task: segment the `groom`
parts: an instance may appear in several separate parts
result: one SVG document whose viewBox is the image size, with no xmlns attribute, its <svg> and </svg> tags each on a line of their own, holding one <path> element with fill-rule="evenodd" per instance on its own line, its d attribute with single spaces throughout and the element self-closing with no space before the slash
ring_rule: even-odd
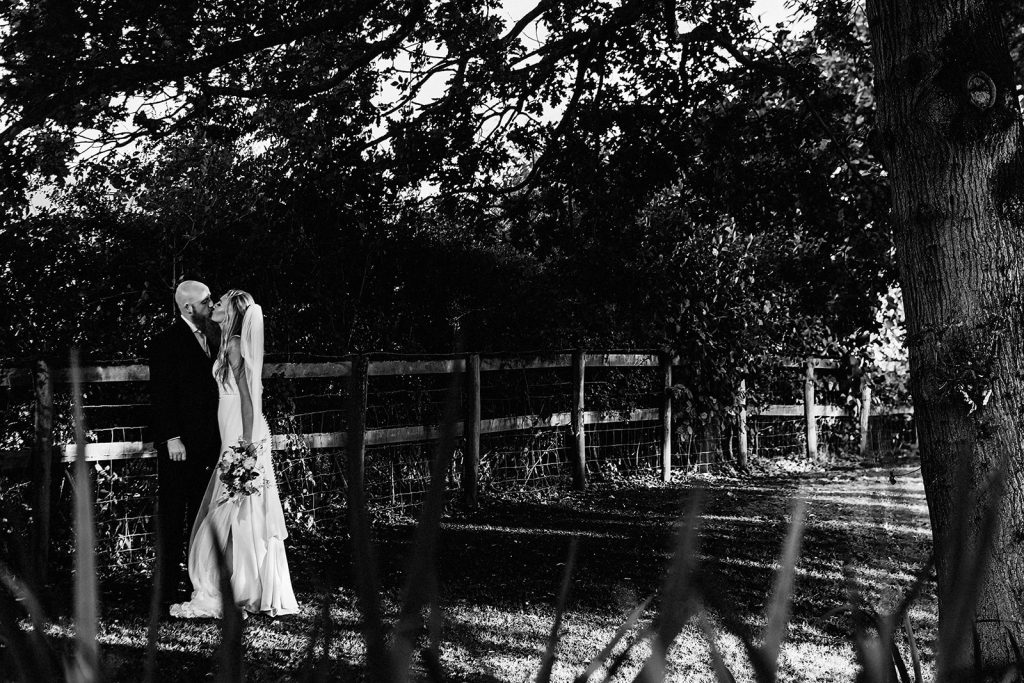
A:
<svg viewBox="0 0 1024 683">
<path fill-rule="evenodd" d="M 157 529 L 160 553 L 157 559 L 161 575 L 161 601 L 166 605 L 188 597 L 179 592 L 182 576 L 181 565 L 188 536 L 203 498 L 212 470 L 219 456 L 220 439 L 217 415 L 219 396 L 211 370 L 220 343 L 218 327 L 210 318 L 213 306 L 209 288 L 201 282 L 189 280 L 177 285 L 175 299 L 179 315 L 172 326 L 155 337 L 150 346 L 150 383 L 153 413 L 151 422 L 152 436 L 158 452 L 158 498 Z"/>
</svg>

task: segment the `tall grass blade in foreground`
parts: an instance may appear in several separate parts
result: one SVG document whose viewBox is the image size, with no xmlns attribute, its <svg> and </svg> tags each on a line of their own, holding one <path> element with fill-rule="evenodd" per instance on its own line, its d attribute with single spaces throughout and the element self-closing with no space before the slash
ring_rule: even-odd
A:
<svg viewBox="0 0 1024 683">
<path fill-rule="evenodd" d="M 425 668 L 431 680 L 442 683 L 448 679 L 444 673 L 440 657 L 440 646 L 443 622 L 443 616 L 436 599 L 430 604 L 427 628 L 428 632 L 428 645 L 421 652 Z"/>
<path fill-rule="evenodd" d="M 330 590 L 325 588 L 321 600 L 321 605 L 318 617 L 313 620 L 307 644 L 300 659 L 299 674 L 298 679 L 308 681 L 324 681 L 329 680 L 330 668 L 330 651 L 332 644 L 335 625 L 330 613 L 332 600 Z M 317 642 L 323 640 L 321 655 L 318 660 L 316 656 Z"/>
<path fill-rule="evenodd" d="M 896 674 L 898 675 L 900 683 L 911 683 L 909 672 L 896 643 L 894 639 L 890 639 L 889 643 L 890 649 L 891 659 L 895 668 Z"/>
<path fill-rule="evenodd" d="M 636 639 L 616 655 L 607 667 L 606 675 L 604 680 L 609 681 L 614 680 L 620 670 L 625 664 L 633 650 L 642 643 L 650 643 L 653 652 L 657 642 L 656 632 L 653 628 L 649 627 L 643 630 Z M 645 672 L 642 668 L 640 673 L 634 680 L 638 681 L 655 680 L 659 681 L 663 680 L 663 671 L 661 679 L 657 679 L 654 672 L 657 667 L 652 666 Z"/>
<path fill-rule="evenodd" d="M 888 682 L 891 678 L 886 662 L 888 656 L 882 638 L 869 636 L 868 627 L 873 627 L 882 632 L 881 622 L 874 610 L 865 606 L 851 566 L 847 564 L 844 568 L 848 598 L 847 604 L 830 610 L 825 616 L 826 619 L 839 613 L 848 613 L 853 627 L 853 644 L 855 653 L 862 670 L 858 680 L 877 683 Z"/>
<path fill-rule="evenodd" d="M 983 680 L 984 676 L 982 669 L 982 649 L 980 643 L 980 637 L 976 622 L 972 628 L 972 635 L 974 680 Z"/>
<path fill-rule="evenodd" d="M 652 601 L 652 597 L 648 597 L 635 608 L 618 628 L 611 638 L 602 649 L 589 663 L 585 671 L 574 679 L 574 683 L 586 683 L 592 675 L 599 670 L 628 632 L 633 630 L 642 615 Z M 627 652 L 632 648 L 626 648 Z"/>
<path fill-rule="evenodd" d="M 736 614 L 733 606 L 724 601 L 712 591 L 703 589 L 701 598 L 713 607 L 727 629 L 741 641 L 754 670 L 755 678 L 759 683 L 769 683 L 777 680 L 778 659 L 787 633 L 793 589 L 795 581 L 796 564 L 799 558 L 804 522 L 805 502 L 799 500 L 795 503 L 779 563 L 771 601 L 767 608 L 765 628 L 760 648 L 755 645 L 749 628 Z"/>
<path fill-rule="evenodd" d="M 39 675 L 36 671 L 31 657 L 28 656 L 29 648 L 26 644 L 26 637 L 19 624 L 20 610 L 14 596 L 5 591 L 0 593 L 0 662 L 4 667 L 5 675 L 11 679 L 28 683 L 38 679 Z"/>
<path fill-rule="evenodd" d="M 97 640 L 98 610 L 98 597 L 95 552 L 95 535 L 93 519 L 93 499 L 85 453 L 86 443 L 81 374 L 78 350 L 73 348 L 70 359 L 76 442 L 75 471 L 75 528 L 76 534 L 75 571 L 75 611 L 76 651 L 74 660 L 67 674 L 69 680 L 81 683 L 91 683 L 99 680 L 99 650 Z"/>
<path fill-rule="evenodd" d="M 889 633 L 896 633 L 897 625 L 902 622 L 905 627 L 909 625 L 908 615 L 911 604 L 919 597 L 926 583 L 933 580 L 934 554 L 930 554 L 928 558 L 920 567 L 915 575 L 915 579 L 908 590 L 903 596 L 895 609 L 889 617 L 889 622 L 886 626 Z"/>
<path fill-rule="evenodd" d="M 366 646 L 366 664 L 369 679 L 382 682 L 390 680 L 389 667 L 380 602 L 380 591 L 374 549 L 370 539 L 370 529 L 363 486 L 363 472 L 359 467 L 360 458 L 356 456 L 365 450 L 366 399 L 368 384 L 368 359 L 364 354 L 353 358 L 350 372 L 347 451 L 349 467 L 349 480 L 347 501 L 352 563 L 357 599 L 362 619 L 362 633 Z"/>
<path fill-rule="evenodd" d="M 561 624 L 571 585 L 571 581 L 576 562 L 578 547 L 578 538 L 574 537 L 571 541 L 563 573 L 556 610 L 555 616 L 540 667 L 536 679 L 537 683 L 549 683 L 555 661 L 555 653 L 560 636 Z"/>
<path fill-rule="evenodd" d="M 325 590 L 320 619 L 321 623 L 321 629 L 323 636 L 322 655 L 319 664 L 319 670 L 318 674 L 323 680 L 327 680 L 330 670 L 330 655 L 334 640 L 336 625 L 331 614 L 332 598 L 331 594 L 329 590 Z"/>
<path fill-rule="evenodd" d="M 787 634 L 792 596 L 794 588 L 796 566 L 799 559 L 806 508 L 806 502 L 798 499 L 793 507 L 792 518 L 785 542 L 768 612 L 763 642 L 760 651 L 762 657 L 760 662 L 755 658 L 753 663 L 762 681 L 776 681 L 779 658 L 782 644 Z"/>
<path fill-rule="evenodd" d="M 320 617 L 313 620 L 311 628 L 308 634 L 308 639 L 300 659 L 299 671 L 301 680 L 319 680 L 321 673 L 319 669 L 320 662 L 314 662 L 317 645 L 321 638 L 323 615 L 324 610 L 328 611 L 329 617 L 329 594 L 326 590 L 321 599 Z"/>
<path fill-rule="evenodd" d="M 707 640 L 712 662 L 712 668 L 718 683 L 735 683 L 735 678 L 725 664 L 717 645 L 717 636 L 704 611 L 702 609 L 697 616 L 698 623 Z"/>
<path fill-rule="evenodd" d="M 662 680 L 664 676 L 666 652 L 694 612 L 694 577 L 698 560 L 698 544 L 700 520 L 700 511 L 703 505 L 704 493 L 702 489 L 693 489 L 687 512 L 678 531 L 674 553 L 662 589 L 656 630 L 651 642 L 651 654 L 645 662 L 636 680 L 643 681 L 652 677 L 656 680 Z"/>
<path fill-rule="evenodd" d="M 158 669 L 157 659 L 162 597 L 162 562 L 155 562 L 152 579 L 152 587 L 150 599 L 150 613 L 147 631 L 147 641 L 144 679 L 146 683 L 156 680 Z M 163 539 L 157 524 L 156 537 L 156 558 L 163 557 Z M 160 519 L 159 501 L 157 502 L 154 512 L 154 519 Z"/>
<path fill-rule="evenodd" d="M 914 683 L 923 683 L 922 668 L 921 669 L 920 654 L 917 645 L 909 614 L 905 614 L 903 624 L 904 630 L 907 637 L 911 661 L 914 673 Z"/>
<path fill-rule="evenodd" d="M 967 484 L 972 480 L 971 472 L 965 470 L 961 478 L 963 485 L 958 497 L 958 509 L 964 511 L 977 511 L 981 513 L 955 515 L 956 522 L 951 540 L 944 549 L 945 570 L 942 576 L 943 585 L 939 587 L 940 598 L 946 595 L 946 603 L 939 624 L 936 673 L 938 680 L 949 680 L 961 676 L 977 676 L 977 671 L 956 671 L 964 666 L 964 638 L 974 629 L 978 596 L 988 572 L 992 546 L 998 525 L 998 513 L 1004 490 L 1007 466 L 1003 463 L 996 467 L 975 496 Z M 975 647 L 974 664 L 980 664 L 980 647 Z M 978 519 L 976 530 L 972 530 L 973 521 Z"/>
<path fill-rule="evenodd" d="M 242 612 L 235 603 L 231 581 L 231 568 L 227 558 L 227 550 L 224 544 L 227 539 L 221 539 L 215 530 L 213 530 L 214 539 L 213 546 L 218 569 L 218 580 L 222 606 L 221 631 L 221 644 L 219 652 L 220 665 L 217 680 L 226 683 L 233 683 L 244 680 L 242 631 Z"/>
<path fill-rule="evenodd" d="M 432 620 L 440 620 L 437 603 L 436 547 L 445 506 L 445 489 L 446 473 L 456 447 L 457 425 L 460 421 L 460 395 L 462 384 L 459 374 L 452 372 L 446 393 L 445 408 L 441 437 L 436 448 L 431 470 L 430 485 L 422 505 L 412 549 L 412 555 L 403 591 L 401 615 L 395 629 L 390 660 L 393 681 L 407 681 L 416 637 L 423 629 L 422 611 L 425 607 L 430 610 Z M 439 669 L 440 663 L 439 653 L 434 649 L 440 637 L 430 637 L 424 659 L 432 663 L 434 681 L 443 676 Z M 455 352 L 460 352 L 462 344 L 460 335 Z"/>
<path fill-rule="evenodd" d="M 1015 658 L 1017 672 L 1020 677 L 1024 678 L 1024 654 L 1020 645 L 1012 632 L 1007 627 L 1006 632 L 1009 644 Z"/>
<path fill-rule="evenodd" d="M 911 586 L 903 596 L 894 611 L 886 617 L 864 607 L 851 573 L 847 577 L 851 599 L 849 610 L 854 618 L 860 619 L 860 624 L 869 623 L 877 630 L 877 637 L 869 636 L 862 627 L 855 634 L 858 656 L 869 680 L 881 681 L 888 680 L 889 675 L 885 661 L 885 649 L 889 651 L 888 658 L 896 674 L 904 681 L 909 681 L 909 673 L 897 646 L 896 639 L 901 621 L 909 641 L 912 661 L 917 681 L 921 682 L 921 669 L 919 655 L 909 620 L 909 607 L 923 590 L 925 583 L 932 578 L 933 555 L 920 567 Z"/>
<path fill-rule="evenodd" d="M 44 635 L 45 619 L 42 605 L 26 584 L 13 575 L 5 565 L 0 564 L 0 582 L 9 594 L 0 595 L 0 639 L 5 644 L 8 655 L 12 658 L 17 674 L 17 679 L 23 681 L 54 680 L 58 677 L 54 664 L 56 655 Z M 15 600 L 23 606 L 28 613 L 33 629 L 26 634 L 19 624 L 19 611 L 14 603 Z"/>
</svg>

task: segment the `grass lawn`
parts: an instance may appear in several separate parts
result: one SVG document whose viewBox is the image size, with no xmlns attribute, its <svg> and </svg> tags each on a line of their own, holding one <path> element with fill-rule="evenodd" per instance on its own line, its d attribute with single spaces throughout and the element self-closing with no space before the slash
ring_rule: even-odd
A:
<svg viewBox="0 0 1024 683">
<path fill-rule="evenodd" d="M 889 469 L 826 472 L 739 480 L 719 477 L 689 477 L 667 485 L 652 482 L 597 485 L 585 493 L 519 493 L 485 498 L 479 511 L 455 511 L 445 518 L 440 539 L 439 575 L 444 616 L 441 638 L 442 663 L 449 681 L 525 681 L 535 676 L 552 622 L 561 572 L 572 536 L 580 537 L 579 553 L 557 653 L 554 680 L 572 680 L 609 639 L 634 606 L 659 589 L 683 506 L 698 485 L 707 489 L 701 532 L 702 579 L 720 609 L 708 609 L 725 661 L 738 680 L 753 680 L 741 643 L 724 632 L 722 606 L 758 634 L 794 497 L 806 499 L 808 515 L 793 601 L 793 617 L 781 661 L 780 680 L 853 681 L 856 672 L 848 617 L 827 614 L 848 600 L 849 574 L 872 606 L 890 607 L 907 587 L 931 548 L 928 515 L 919 474 L 909 473 L 891 482 Z M 253 616 L 244 625 L 246 679 L 255 681 L 300 679 L 323 594 L 317 586 L 342 585 L 329 594 L 335 629 L 323 672 L 331 678 L 357 679 L 362 650 L 345 543 L 317 543 L 298 539 L 288 552 L 303 613 L 279 620 Z M 112 680 L 139 680 L 145 657 L 148 600 L 144 579 L 104 584 L 101 641 L 106 672 Z M 216 668 L 219 623 L 170 621 L 161 625 L 159 663 L 162 680 L 203 680 Z M 378 526 L 376 544 L 388 616 L 393 616 L 413 533 L 411 522 Z M 667 681 L 713 681 L 706 637 L 691 624 L 670 649 Z M 929 677 L 936 629 L 935 588 L 929 584 L 910 612 Z M 640 646 L 629 656 L 625 670 L 635 674 L 645 652 Z M 69 634 L 69 618 L 61 618 L 51 630 L 58 639 Z M 656 611 L 652 606 L 640 623 L 645 626 Z"/>
</svg>

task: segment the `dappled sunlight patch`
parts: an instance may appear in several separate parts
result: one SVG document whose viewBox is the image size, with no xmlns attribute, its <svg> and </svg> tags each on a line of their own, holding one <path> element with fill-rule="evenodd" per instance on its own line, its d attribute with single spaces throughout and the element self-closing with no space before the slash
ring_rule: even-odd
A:
<svg viewBox="0 0 1024 683">
<path fill-rule="evenodd" d="M 911 583 L 920 569 L 920 565 L 894 561 L 883 567 L 856 564 L 851 566 L 853 576 L 863 587 L 882 583 L 900 582 L 904 588 Z M 920 562 L 923 563 L 924 557 Z"/>
<path fill-rule="evenodd" d="M 870 521 L 848 518 L 841 520 L 815 520 L 814 524 L 807 526 L 830 530 L 845 530 L 856 529 L 868 531 L 884 531 L 890 534 L 899 534 L 917 537 L 930 541 L 931 537 L 930 529 L 917 526 L 911 526 L 904 524 L 896 524 L 888 522 Z"/>
<path fill-rule="evenodd" d="M 780 657 L 780 680 L 807 681 L 849 681 L 854 680 L 857 670 L 853 648 L 846 643 L 798 642 L 790 641 L 783 646 Z"/>
<path fill-rule="evenodd" d="M 660 594 L 683 507 L 699 491 L 690 482 L 665 486 L 601 488 L 538 501 L 536 497 L 488 499 L 476 511 L 454 510 L 441 522 L 437 565 L 442 623 L 438 661 L 451 680 L 496 681 L 534 680 L 554 621 L 559 577 L 571 539 L 579 538 L 578 554 L 555 655 L 553 680 L 573 680 L 611 639 L 628 614 L 651 595 L 656 596 L 611 654 L 626 653 L 618 680 L 631 680 L 651 650 L 643 634 L 661 609 Z M 928 519 L 917 487 L 890 487 L 885 474 L 877 472 L 854 493 L 849 482 L 812 477 L 759 482 L 749 490 L 709 478 L 698 541 L 700 599 L 722 613 L 705 612 L 721 656 L 738 681 L 754 681 L 747 649 L 725 624 L 750 631 L 756 643 L 765 630 L 766 613 L 796 495 L 809 499 L 802 551 L 796 564 L 790 623 L 780 657 L 779 680 L 853 681 L 856 668 L 848 614 L 831 612 L 848 602 L 851 580 L 871 607 L 890 610 L 914 579 L 929 553 Z M 296 540 L 299 588 L 300 614 L 285 619 L 251 618 L 242 626 L 245 667 L 255 680 L 279 680 L 324 657 L 322 639 L 310 659 L 311 634 L 318 628 L 322 599 L 310 584 L 331 576 L 343 586 L 331 595 L 332 628 L 326 662 L 332 676 L 348 679 L 366 665 L 366 647 L 349 574 L 351 548 L 344 539 Z M 130 680 L 145 659 L 147 619 L 144 590 L 114 583 L 106 586 L 99 638 L 106 668 L 116 680 Z M 174 670 L 184 679 L 208 675 L 217 656 L 221 635 L 220 623 L 213 621 L 163 623 L 160 627 L 158 660 L 162 675 Z M 380 576 L 382 617 L 389 624 L 396 619 L 416 526 L 407 520 L 388 519 L 373 529 Z M 697 622 L 686 625 L 667 653 L 667 680 L 714 681 L 707 637 Z M 936 628 L 934 587 L 929 583 L 909 611 L 927 672 L 931 671 Z M 71 643 L 74 635 L 67 617 L 50 627 L 55 642 Z"/>
<path fill-rule="evenodd" d="M 628 537 L 626 533 L 615 533 L 584 529 L 578 530 L 551 528 L 527 528 L 492 525 L 481 525 L 454 523 L 442 523 L 441 528 L 445 530 L 460 530 L 483 531 L 501 534 L 507 534 L 531 536 L 557 536 L 569 538 L 575 537 L 590 538 L 621 539 Z M 619 523 L 625 525 L 625 523 L 615 522 L 606 522 L 602 521 L 601 524 L 614 524 Z"/>
<path fill-rule="evenodd" d="M 545 632 L 550 627 L 553 609 L 526 612 L 459 605 L 450 606 L 445 631 L 461 636 L 456 643 L 445 639 L 442 645 L 442 659 L 451 671 L 487 675 L 503 681 L 531 680 L 543 651 Z M 783 645 L 780 658 L 780 680 L 829 681 L 851 681 L 856 675 L 853 650 L 848 642 L 806 622 L 797 622 L 790 626 L 790 639 Z M 604 643 L 610 640 L 618 623 L 615 619 L 601 618 L 589 613 L 569 612 L 564 615 L 562 635 L 558 644 L 553 680 L 569 681 L 579 674 Z M 667 653 L 666 680 L 714 682 L 707 639 L 692 623 L 684 629 Z M 740 683 L 755 681 L 746 651 L 739 638 L 727 631 L 713 615 L 708 615 L 716 636 L 716 644 L 726 664 Z M 617 680 L 632 680 L 650 653 L 649 643 L 638 638 L 650 621 L 648 617 L 630 636 L 613 650 L 612 659 L 630 647 Z M 749 627 L 757 629 L 763 626 L 763 618 L 750 619 Z M 466 640 L 463 629 L 472 629 L 472 640 Z M 600 672 L 594 680 L 602 680 Z"/>
<path fill-rule="evenodd" d="M 730 524 L 734 524 L 738 523 L 754 525 L 762 525 L 766 521 L 756 516 L 750 516 L 707 514 L 702 514 L 701 519 L 705 521 L 714 522 L 721 522 Z"/>
<path fill-rule="evenodd" d="M 809 568 L 807 562 L 800 562 L 796 568 L 796 576 L 806 578 L 815 579 L 825 582 L 840 583 L 845 580 L 843 564 L 837 561 L 829 563 L 816 563 Z M 720 565 L 759 570 L 767 577 L 779 570 L 779 563 L 774 559 L 762 561 L 733 557 L 718 557 L 706 555 L 702 555 L 702 561 L 713 561 L 716 568 Z M 867 567 L 855 569 L 856 574 L 862 574 L 873 577 L 878 580 L 903 582 L 908 585 L 914 578 L 914 572 L 908 567 L 907 571 L 901 571 L 890 569 L 878 569 Z M 799 597 L 800 587 L 798 583 L 796 590 Z M 869 583 L 866 579 L 862 578 L 862 582 Z"/>
<path fill-rule="evenodd" d="M 861 497 L 900 497 L 918 499 L 925 499 L 925 493 L 922 484 L 897 483 L 893 485 L 887 478 L 877 478 L 866 482 L 860 481 L 856 483 L 844 482 L 827 482 L 822 486 L 815 486 L 811 487 L 806 483 L 803 488 L 814 491 L 815 495 L 828 496 L 847 495 Z"/>
<path fill-rule="evenodd" d="M 926 500 L 922 496 L 919 500 L 893 499 L 887 497 L 877 500 L 866 500 L 861 497 L 849 496 L 840 494 L 834 496 L 822 495 L 807 496 L 806 500 L 811 503 L 819 503 L 849 507 L 853 506 L 898 511 L 917 515 L 928 516 L 928 511 Z"/>
</svg>

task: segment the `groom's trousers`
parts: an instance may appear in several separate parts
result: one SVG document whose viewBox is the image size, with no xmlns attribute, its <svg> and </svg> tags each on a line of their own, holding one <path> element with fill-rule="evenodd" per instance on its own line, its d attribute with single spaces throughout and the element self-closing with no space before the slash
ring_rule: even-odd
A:
<svg viewBox="0 0 1024 683">
<path fill-rule="evenodd" d="M 158 452 L 158 511 L 156 528 L 159 546 L 158 560 L 164 601 L 178 601 L 182 596 L 178 593 L 184 575 L 180 567 L 195 518 L 219 454 L 220 438 L 217 414 L 219 400 L 217 383 L 212 374 L 212 363 L 217 349 L 210 349 L 209 357 L 185 321 L 178 318 L 170 328 L 154 337 L 150 351 L 150 385 L 152 397 L 151 436 Z M 175 437 L 180 438 L 186 449 L 186 459 L 181 462 L 170 462 L 166 441 Z"/>
<path fill-rule="evenodd" d="M 191 533 L 198 510 L 208 485 L 212 468 L 199 463 L 181 462 L 172 462 L 166 454 L 166 449 L 162 449 L 158 457 L 159 478 L 157 515 L 160 550 L 158 560 L 160 564 L 162 595 L 164 602 L 180 601 L 183 596 L 179 593 L 183 578 L 186 589 L 191 593 L 192 588 L 186 572 L 181 570 L 181 563 L 186 560 L 187 543 Z"/>
</svg>

